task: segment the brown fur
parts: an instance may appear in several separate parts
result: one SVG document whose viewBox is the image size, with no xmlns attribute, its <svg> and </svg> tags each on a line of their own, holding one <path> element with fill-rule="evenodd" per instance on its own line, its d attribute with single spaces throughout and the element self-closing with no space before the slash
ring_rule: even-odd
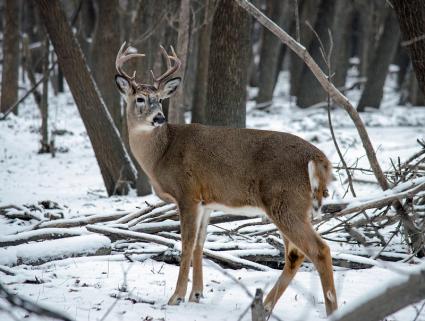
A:
<svg viewBox="0 0 425 321">
<path fill-rule="evenodd" d="M 247 206 L 261 208 L 274 223 L 284 236 L 285 242 L 285 267 L 277 282 L 266 298 L 265 307 L 270 312 L 294 276 L 306 256 L 314 263 L 320 275 L 325 301 L 327 314 L 332 313 L 337 307 L 332 268 L 332 261 L 329 248 L 313 229 L 309 219 L 314 200 L 320 205 L 327 192 L 326 187 L 330 179 L 331 165 L 324 154 L 313 145 L 298 137 L 287 133 L 249 129 L 210 127 L 197 124 L 185 125 L 173 125 L 167 124 L 156 127 L 152 116 L 162 114 L 160 99 L 168 98 L 178 85 L 179 79 L 175 78 L 164 84 L 164 89 L 154 89 L 150 92 L 134 87 L 121 78 L 115 79 L 127 102 L 127 116 L 130 146 L 135 157 L 149 178 L 157 195 L 164 200 L 178 204 L 180 213 L 182 246 L 181 263 L 175 291 L 168 304 L 177 304 L 184 300 L 187 289 L 190 265 L 193 264 L 193 285 L 189 300 L 198 303 L 203 290 L 202 263 L 202 253 L 209 213 L 203 206 L 212 203 L 216 203 L 235 208 Z M 314 162 L 314 174 L 318 184 L 314 191 L 311 187 L 308 166 L 310 161 Z M 144 102 L 136 103 L 136 97 L 144 97 Z"/>
</svg>

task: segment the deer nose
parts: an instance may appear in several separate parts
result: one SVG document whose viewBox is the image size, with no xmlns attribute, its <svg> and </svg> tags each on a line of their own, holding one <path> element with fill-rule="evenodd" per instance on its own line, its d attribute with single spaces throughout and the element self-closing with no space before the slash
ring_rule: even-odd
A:
<svg viewBox="0 0 425 321">
<path fill-rule="evenodd" d="M 159 124 L 163 124 L 166 120 L 163 114 L 159 113 L 153 118 L 153 122 Z"/>
</svg>

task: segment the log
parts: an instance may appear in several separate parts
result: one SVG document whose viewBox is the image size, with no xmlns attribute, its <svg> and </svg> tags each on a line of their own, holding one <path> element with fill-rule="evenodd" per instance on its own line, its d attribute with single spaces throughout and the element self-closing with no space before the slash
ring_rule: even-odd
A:
<svg viewBox="0 0 425 321">
<path fill-rule="evenodd" d="M 127 211 L 122 212 L 118 212 L 105 214 L 97 214 L 84 217 L 79 217 L 67 219 L 59 219 L 51 221 L 47 221 L 43 222 L 35 227 L 35 228 L 39 229 L 44 228 L 65 228 L 82 226 L 90 224 L 111 221 L 118 219 L 130 213 Z"/>
<path fill-rule="evenodd" d="M 149 223 L 142 223 L 129 228 L 132 231 L 154 234 L 159 232 L 163 232 L 180 231 L 180 221 L 163 221 L 165 222 Z M 238 221 L 240 220 L 253 219 L 250 217 L 239 215 L 233 215 L 217 212 L 212 214 L 210 218 L 210 224 L 218 224 L 228 222 Z"/>
<path fill-rule="evenodd" d="M 5 249 L 0 249 L 0 265 L 13 266 L 24 264 L 33 265 L 38 265 L 53 261 L 71 257 L 90 256 L 111 254 L 111 243 L 108 237 L 100 235 L 91 235 L 78 236 L 54 240 L 49 240 L 42 242 L 27 244 L 22 244 L 15 246 L 11 246 Z"/>
<path fill-rule="evenodd" d="M 180 246 L 181 243 L 164 237 L 139 232 L 123 230 L 115 228 L 102 226 L 90 225 L 86 227 L 89 231 L 102 234 L 107 236 L 114 240 L 123 238 L 141 240 L 147 242 L 151 242 L 167 246 L 175 250 L 181 251 Z M 209 258 L 221 264 L 225 264 L 227 266 L 238 269 L 243 268 L 251 269 L 261 271 L 268 271 L 271 269 L 266 266 L 243 259 L 235 257 L 231 255 L 210 250 L 204 248 L 204 256 Z"/>
<path fill-rule="evenodd" d="M 361 320 L 376 321 L 385 319 L 385 317 L 398 311 L 407 306 L 425 299 L 425 265 L 423 264 L 416 268 L 414 272 L 410 273 L 406 271 L 407 279 L 398 280 L 387 286 L 381 286 L 378 292 L 374 291 L 370 297 L 367 293 L 363 293 L 361 300 L 357 301 L 355 305 L 349 305 L 334 313 L 331 317 L 331 321 L 354 321 Z"/>
<path fill-rule="evenodd" d="M 82 235 L 82 231 L 73 230 L 58 228 L 45 228 L 43 229 L 23 232 L 11 235 L 0 236 L 0 247 L 12 246 L 30 242 L 32 241 L 49 240 Z"/>
</svg>

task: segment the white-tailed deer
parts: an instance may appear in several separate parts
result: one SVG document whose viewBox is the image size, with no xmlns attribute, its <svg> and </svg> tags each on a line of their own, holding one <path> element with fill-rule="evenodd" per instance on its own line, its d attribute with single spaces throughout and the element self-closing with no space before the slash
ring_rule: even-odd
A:
<svg viewBox="0 0 425 321">
<path fill-rule="evenodd" d="M 179 86 L 182 78 L 172 77 L 180 68 L 180 61 L 173 49 L 171 56 L 161 47 L 162 54 L 167 62 L 168 70 L 157 79 L 152 72 L 153 85 L 143 84 L 136 81 L 135 74 L 128 76 L 123 69 L 123 64 L 131 58 L 144 56 L 125 49 L 125 42 L 117 54 L 116 65 L 118 73 L 115 78 L 117 85 L 127 104 L 127 117 L 130 147 L 135 157 L 149 178 L 154 190 L 161 199 L 177 204 L 180 212 L 182 249 L 180 268 L 176 288 L 168 303 L 177 304 L 184 300 L 187 291 L 189 268 L 193 264 L 193 283 L 189 301 L 199 302 L 203 292 L 202 254 L 210 212 L 215 209 L 224 209 L 229 213 L 261 212 L 268 216 L 281 232 L 285 245 L 285 263 L 283 272 L 265 300 L 265 307 L 270 312 L 289 284 L 306 256 L 314 263 L 320 275 L 327 313 L 331 313 L 338 308 L 333 278 L 332 261 L 329 248 L 312 227 L 310 214 L 320 208 L 323 197 L 327 197 L 327 187 L 331 174 L 331 164 L 323 153 L 313 145 L 298 137 L 287 133 L 260 130 L 211 127 L 197 124 L 183 125 L 167 124 L 162 109 L 161 101 L 171 96 Z"/>
</svg>

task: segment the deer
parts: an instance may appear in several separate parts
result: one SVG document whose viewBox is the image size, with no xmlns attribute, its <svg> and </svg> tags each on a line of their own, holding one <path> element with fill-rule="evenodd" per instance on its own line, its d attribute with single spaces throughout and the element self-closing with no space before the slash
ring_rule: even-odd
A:
<svg viewBox="0 0 425 321">
<path fill-rule="evenodd" d="M 181 77 L 175 77 L 182 63 L 171 46 L 171 55 L 161 45 L 160 50 L 168 69 L 157 78 L 151 70 L 153 84 L 143 83 L 136 80 L 136 71 L 130 76 L 124 70 L 123 65 L 131 59 L 145 56 L 124 42 L 117 54 L 115 82 L 126 103 L 126 112 L 130 150 L 148 177 L 155 192 L 160 199 L 177 204 L 181 228 L 181 259 L 175 291 L 168 301 L 168 305 L 177 305 L 184 301 L 188 286 L 188 279 L 191 265 L 193 270 L 192 287 L 188 302 L 199 303 L 203 295 L 203 274 L 202 265 L 203 249 L 210 215 L 213 210 L 222 210 L 227 213 L 251 215 L 259 213 L 265 215 L 276 225 L 284 240 L 284 268 L 276 283 L 265 298 L 264 304 L 267 314 L 271 312 L 293 278 L 306 257 L 314 264 L 320 276 L 327 314 L 329 315 L 337 309 L 337 301 L 330 248 L 314 229 L 311 223 L 311 214 L 318 213 L 324 197 L 328 196 L 327 187 L 331 179 L 332 165 L 322 151 L 302 138 L 288 133 L 252 129 L 216 127 L 197 124 L 168 124 L 162 109 L 162 101 L 171 97 L 181 84 Z"/>
</svg>

